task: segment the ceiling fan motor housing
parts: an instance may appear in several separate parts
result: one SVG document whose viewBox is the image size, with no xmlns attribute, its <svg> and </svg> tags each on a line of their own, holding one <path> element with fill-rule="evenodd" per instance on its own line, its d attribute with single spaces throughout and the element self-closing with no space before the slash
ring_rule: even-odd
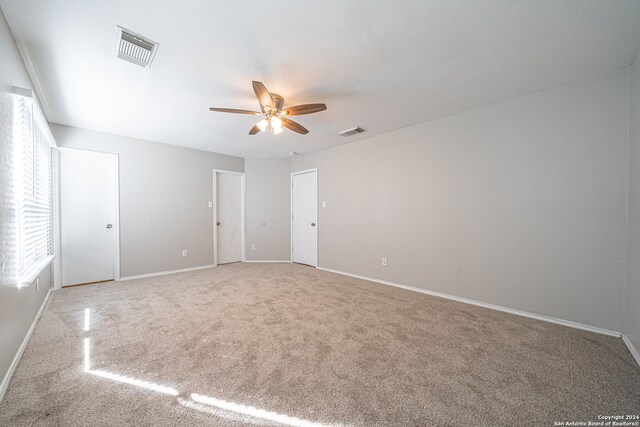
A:
<svg viewBox="0 0 640 427">
<path fill-rule="evenodd" d="M 271 93 L 272 105 L 272 106 L 275 111 L 276 112 L 280 112 L 283 108 L 284 104 L 284 100 L 282 96 L 275 94 Z"/>
</svg>

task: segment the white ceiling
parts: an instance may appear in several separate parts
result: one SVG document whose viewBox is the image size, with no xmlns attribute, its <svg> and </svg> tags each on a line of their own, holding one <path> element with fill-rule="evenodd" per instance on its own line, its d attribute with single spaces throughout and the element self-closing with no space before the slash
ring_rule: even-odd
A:
<svg viewBox="0 0 640 427">
<path fill-rule="evenodd" d="M 0 5 L 21 48 L 50 121 L 73 126 L 246 157 L 286 157 L 288 152 L 308 153 L 565 82 L 594 75 L 630 64 L 640 49 L 640 1 L 636 0 L 367 0 L 282 0 L 278 1 L 144 0 L 76 1 L 34 0 L 0 0 Z M 284 96 L 286 105 L 323 102 L 329 107 L 325 112 L 299 117 L 299 122 L 311 130 L 306 137 L 287 131 L 279 135 L 247 135 L 256 117 L 208 112 L 210 106 L 249 109 L 259 108 L 251 87 L 251 80 L 263 81 L 269 90 Z M 145 69 L 116 58 L 117 24 L 160 43 L 152 67 Z M 369 132 L 345 140 L 337 132 L 358 125 Z"/>
</svg>

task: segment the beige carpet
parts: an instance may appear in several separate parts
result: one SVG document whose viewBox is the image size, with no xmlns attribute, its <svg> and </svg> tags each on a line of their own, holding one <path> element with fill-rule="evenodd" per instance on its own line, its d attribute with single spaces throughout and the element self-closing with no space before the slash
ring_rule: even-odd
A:
<svg viewBox="0 0 640 427">
<path fill-rule="evenodd" d="M 175 425 L 406 426 L 441 425 L 495 426 L 502 425 L 553 425 L 553 421 L 588 421 L 601 415 L 640 414 L 640 369 L 620 339 L 590 333 L 290 264 L 233 264 L 214 269 L 111 284 L 100 284 L 55 291 L 16 371 L 0 410 L 0 425 L 139 426 Z"/>
</svg>

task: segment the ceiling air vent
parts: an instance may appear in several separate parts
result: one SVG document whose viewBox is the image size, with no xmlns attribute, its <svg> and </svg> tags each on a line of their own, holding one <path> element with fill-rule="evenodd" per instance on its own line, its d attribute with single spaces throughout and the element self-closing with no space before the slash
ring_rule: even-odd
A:
<svg viewBox="0 0 640 427">
<path fill-rule="evenodd" d="M 119 31 L 118 52 L 118 57 L 129 62 L 145 67 L 149 67 L 155 55 L 158 45 L 158 44 L 146 38 L 121 27 L 118 27 Z"/>
<path fill-rule="evenodd" d="M 345 130 L 339 133 L 341 136 L 346 137 L 352 136 L 361 133 L 365 131 L 365 130 L 361 128 L 359 126 L 357 127 Z"/>
</svg>

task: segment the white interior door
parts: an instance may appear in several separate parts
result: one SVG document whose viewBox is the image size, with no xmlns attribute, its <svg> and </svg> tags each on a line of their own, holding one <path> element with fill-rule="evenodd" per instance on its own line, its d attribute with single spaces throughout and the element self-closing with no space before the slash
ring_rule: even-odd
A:
<svg viewBox="0 0 640 427">
<path fill-rule="evenodd" d="M 292 261 L 317 267 L 317 171 L 311 171 L 292 175 Z"/>
<path fill-rule="evenodd" d="M 117 207 L 117 155 L 79 150 L 64 149 L 60 151 L 60 210 L 61 232 L 61 258 L 62 286 L 67 286 L 116 279 Z"/>
<path fill-rule="evenodd" d="M 243 193 L 242 184 L 242 176 L 237 174 L 216 172 L 216 194 L 217 200 L 216 204 L 217 220 L 216 226 L 217 234 L 217 264 L 223 264 L 242 261 L 243 244 L 242 243 L 243 236 L 242 229 L 243 225 L 242 198 Z"/>
</svg>

